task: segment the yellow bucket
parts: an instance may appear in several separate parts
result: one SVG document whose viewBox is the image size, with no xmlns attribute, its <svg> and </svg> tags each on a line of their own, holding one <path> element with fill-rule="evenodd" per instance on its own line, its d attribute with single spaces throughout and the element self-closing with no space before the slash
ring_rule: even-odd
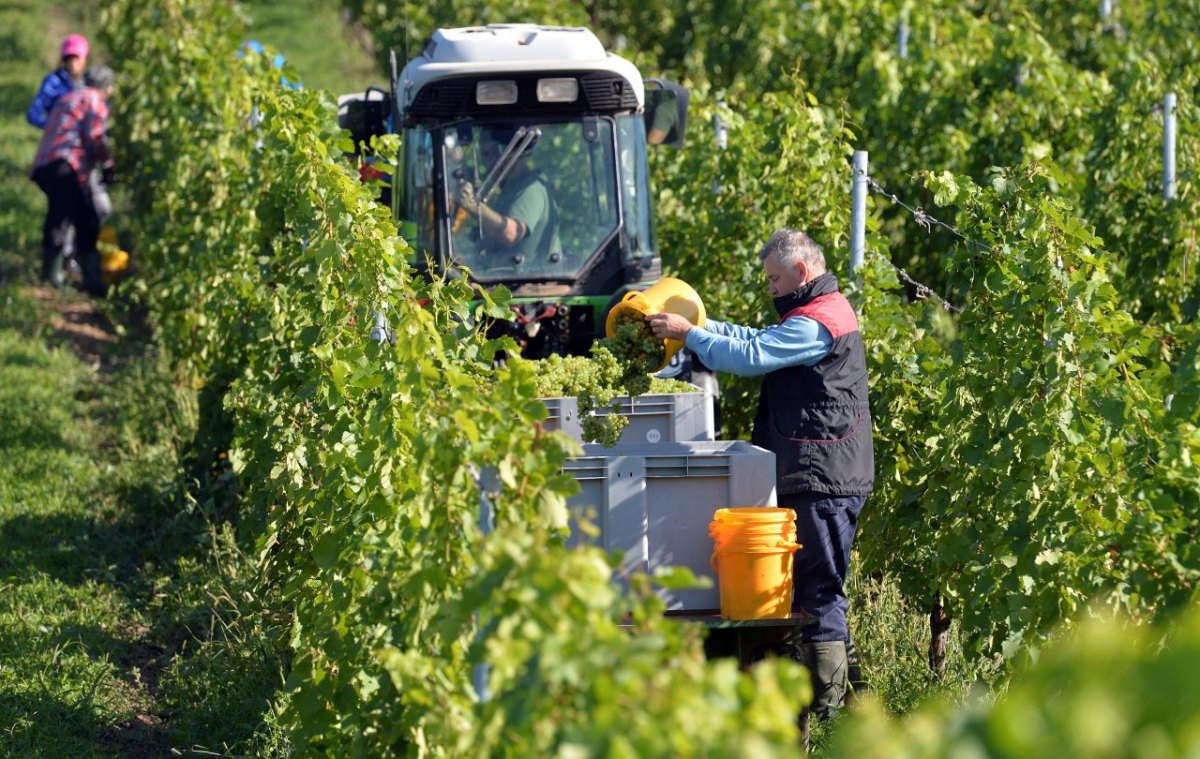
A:
<svg viewBox="0 0 1200 759">
<path fill-rule="evenodd" d="M 710 524 L 709 534 L 718 547 L 729 545 L 746 545 L 750 547 L 754 547 L 771 538 L 776 538 L 791 542 L 796 539 L 796 530 L 794 526 L 770 525 L 755 525 L 743 524 L 735 531 L 723 529 L 715 522 Z"/>
<path fill-rule="evenodd" d="M 785 618 L 791 614 L 793 587 L 793 553 L 802 547 L 795 542 L 795 512 L 789 509 L 773 508 L 718 509 L 710 526 L 710 535 L 714 540 L 714 551 L 711 561 L 712 568 L 718 576 L 722 618 L 735 620 Z"/>
<path fill-rule="evenodd" d="M 100 266 L 102 277 L 108 284 L 112 284 L 123 275 L 129 266 L 129 254 L 119 247 L 117 231 L 111 226 L 101 227 L 97 240 L 97 248 L 100 258 Z"/>
<path fill-rule="evenodd" d="M 631 291 L 609 311 L 606 321 L 606 336 L 614 336 L 618 320 L 623 314 L 636 313 L 645 316 L 661 313 L 675 313 L 702 327 L 706 319 L 704 306 L 697 292 L 684 281 L 673 277 L 664 277 L 645 291 Z M 683 346 L 683 341 L 664 339 L 664 358 L 659 370 L 665 367 L 670 360 Z"/>
</svg>

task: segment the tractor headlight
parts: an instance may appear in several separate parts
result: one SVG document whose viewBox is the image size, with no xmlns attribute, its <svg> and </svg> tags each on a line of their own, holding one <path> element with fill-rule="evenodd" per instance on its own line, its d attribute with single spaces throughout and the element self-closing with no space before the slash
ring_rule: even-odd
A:
<svg viewBox="0 0 1200 759">
<path fill-rule="evenodd" d="M 550 78 L 546 79 L 539 79 L 537 83 L 537 98 L 540 103 L 559 102 L 564 103 L 575 102 L 578 98 L 579 90 L 578 81 L 574 78 Z"/>
<path fill-rule="evenodd" d="M 512 80 L 497 80 L 493 81 L 481 81 L 476 84 L 476 101 L 478 105 L 506 105 L 515 104 L 518 99 L 518 92 L 516 82 Z"/>
</svg>

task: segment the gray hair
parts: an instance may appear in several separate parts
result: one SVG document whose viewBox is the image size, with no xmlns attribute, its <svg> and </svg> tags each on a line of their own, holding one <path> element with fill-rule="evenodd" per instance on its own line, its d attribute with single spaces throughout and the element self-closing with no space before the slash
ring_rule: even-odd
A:
<svg viewBox="0 0 1200 759">
<path fill-rule="evenodd" d="M 113 86 L 115 79 L 115 75 L 112 69 L 107 66 L 100 65 L 89 68 L 84 75 L 84 82 L 86 86 L 99 89 L 104 89 Z"/>
<path fill-rule="evenodd" d="M 816 272 L 824 272 L 826 268 L 825 258 L 821 249 L 805 232 L 790 228 L 784 228 L 775 232 L 759 252 L 759 261 L 764 261 L 770 256 L 778 263 L 785 266 L 792 266 L 801 261 Z"/>
</svg>

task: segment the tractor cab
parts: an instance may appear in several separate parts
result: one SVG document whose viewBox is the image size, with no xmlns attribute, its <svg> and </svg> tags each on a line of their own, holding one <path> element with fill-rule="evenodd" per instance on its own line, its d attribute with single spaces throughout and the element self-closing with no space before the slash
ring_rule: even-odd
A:
<svg viewBox="0 0 1200 759">
<path fill-rule="evenodd" d="M 628 290 L 647 287 L 662 275 L 647 162 L 648 143 L 682 146 L 688 91 L 668 82 L 644 82 L 633 63 L 607 52 L 593 33 L 581 28 L 497 24 L 435 31 L 421 53 L 397 73 L 393 54 L 391 89 L 381 103 L 378 89 L 341 100 L 342 120 L 357 143 L 382 129 L 400 134 L 402 144 L 399 171 L 392 179 L 392 207 L 415 254 L 413 265 L 468 277 L 485 289 L 503 285 L 513 293 L 518 314 L 510 328 L 527 356 L 535 358 L 553 353 L 584 354 L 602 332 L 606 310 Z"/>
</svg>

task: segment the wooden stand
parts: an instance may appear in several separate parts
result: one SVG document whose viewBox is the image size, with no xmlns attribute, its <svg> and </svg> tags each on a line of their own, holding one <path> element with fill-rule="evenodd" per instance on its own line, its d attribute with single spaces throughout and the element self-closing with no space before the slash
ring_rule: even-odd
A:
<svg viewBox="0 0 1200 759">
<path fill-rule="evenodd" d="M 779 653 L 788 636 L 797 629 L 815 621 L 811 615 L 803 611 L 795 611 L 789 617 L 773 619 L 733 620 L 722 619 L 719 609 L 704 610 L 668 611 L 665 616 L 675 620 L 701 624 L 710 631 L 704 643 L 707 658 L 736 657 L 742 670 L 769 655 Z"/>
<path fill-rule="evenodd" d="M 709 629 L 704 645 L 706 658 L 736 657 L 740 668 L 745 671 L 754 663 L 772 655 L 783 654 L 782 647 L 791 633 L 797 633 L 798 629 L 815 621 L 812 615 L 804 611 L 794 611 L 788 618 L 744 620 L 729 620 L 721 618 L 719 609 L 707 610 L 669 611 L 665 615 L 672 619 L 700 624 Z M 798 716 L 804 750 L 808 752 L 810 732 L 810 712 L 807 708 Z"/>
</svg>

